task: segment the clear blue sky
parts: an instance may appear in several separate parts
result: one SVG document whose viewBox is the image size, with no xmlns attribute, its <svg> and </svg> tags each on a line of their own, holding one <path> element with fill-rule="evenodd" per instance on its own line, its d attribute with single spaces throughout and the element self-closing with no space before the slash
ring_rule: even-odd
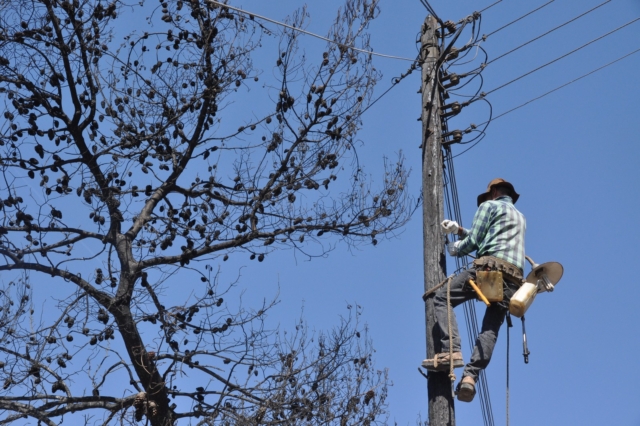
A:
<svg viewBox="0 0 640 426">
<path fill-rule="evenodd" d="M 560 261 L 566 270 L 556 292 L 540 296 L 526 316 L 531 363 L 523 364 L 519 320 L 511 332 L 511 425 L 640 425 L 640 408 L 635 401 L 639 376 L 634 367 L 639 346 L 640 286 L 633 273 L 638 261 L 638 198 L 640 143 L 637 125 L 640 58 L 639 53 L 491 123 L 481 144 L 454 160 L 464 225 L 469 225 L 476 208 L 474 199 L 494 176 L 511 180 L 521 196 L 518 206 L 528 220 L 526 250 L 537 262 Z M 225 264 L 224 274 L 231 279 L 244 264 L 240 286 L 248 288 L 247 297 L 268 297 L 280 289 L 280 304 L 272 318 L 284 328 L 292 327 L 301 310 L 312 327 L 319 330 L 337 324 L 348 303 L 360 303 L 376 349 L 377 368 L 388 368 L 393 384 L 389 395 L 390 423 L 413 426 L 419 413 L 427 417 L 426 381 L 416 371 L 425 354 L 424 312 L 420 297 L 423 288 L 421 216 L 417 214 L 401 234 L 390 240 L 350 251 L 340 243 L 327 258 L 309 261 L 289 251 L 275 254 L 262 264 L 240 260 Z M 417 72 L 394 89 L 365 115 L 361 158 L 375 178 L 384 154 L 391 157 L 402 149 L 413 171 L 410 190 L 417 196 L 420 189 L 420 97 L 416 93 L 420 83 Z M 490 65 L 483 73 L 486 92 L 640 16 L 640 1 L 614 0 L 585 17 Z M 640 47 L 640 21 L 626 28 L 487 97 L 497 115 Z M 381 14 L 371 27 L 372 45 L 377 52 L 407 57 L 416 56 L 415 38 L 427 13 L 420 1 L 381 1 Z M 489 37 L 483 46 L 491 59 L 599 4 L 599 0 L 572 1 L 557 0 L 538 12 Z M 504 326 L 487 376 L 496 424 L 505 424 L 505 376 L 506 330 Z M 502 1 L 483 14 L 481 33 L 487 34 L 546 2 Z M 230 4 L 280 20 L 305 2 L 296 0 L 272 2 L 245 0 Z M 432 5 L 443 20 L 457 21 L 493 2 L 432 0 Z M 309 2 L 310 30 L 324 35 L 342 1 Z M 378 93 L 407 68 L 407 62 L 379 58 L 376 65 L 384 74 Z M 482 424 L 478 399 L 470 404 L 456 403 L 458 425 Z M 482 123 L 488 118 L 486 107 L 466 110 L 452 122 L 452 128 Z M 324 43 L 308 38 L 307 49 L 321 49 Z M 462 341 L 466 360 L 471 352 L 466 340 Z M 485 309 L 478 303 L 476 309 L 481 316 Z M 460 65 L 458 73 L 471 69 Z"/>
</svg>

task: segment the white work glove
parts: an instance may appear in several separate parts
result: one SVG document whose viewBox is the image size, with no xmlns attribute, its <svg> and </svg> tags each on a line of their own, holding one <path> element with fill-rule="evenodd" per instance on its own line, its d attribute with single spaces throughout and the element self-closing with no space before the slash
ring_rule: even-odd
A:
<svg viewBox="0 0 640 426">
<path fill-rule="evenodd" d="M 458 248 L 460 244 L 460 241 L 454 241 L 456 242 L 451 242 L 447 244 L 447 249 L 450 256 L 457 256 L 459 252 Z"/>
<path fill-rule="evenodd" d="M 442 229 L 443 227 L 443 233 L 446 234 L 457 234 L 459 230 L 459 224 L 455 221 L 449 220 L 444 220 L 441 224 Z"/>
</svg>

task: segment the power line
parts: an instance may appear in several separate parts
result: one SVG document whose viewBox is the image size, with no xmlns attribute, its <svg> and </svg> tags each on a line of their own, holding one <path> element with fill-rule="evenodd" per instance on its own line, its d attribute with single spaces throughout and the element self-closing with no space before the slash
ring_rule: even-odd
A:
<svg viewBox="0 0 640 426">
<path fill-rule="evenodd" d="M 490 5 L 479 11 L 478 13 L 482 13 L 487 10 L 501 2 L 503 0 L 499 0 Z"/>
<path fill-rule="evenodd" d="M 430 14 L 431 14 L 442 26 L 443 22 L 436 13 L 432 6 L 430 4 L 428 0 L 420 0 L 420 1 Z"/>
<path fill-rule="evenodd" d="M 640 52 L 640 48 L 635 50 L 608 63 L 578 77 L 541 95 L 527 101 L 521 104 L 486 121 L 476 126 L 477 127 L 487 125 L 492 122 L 531 103 L 540 99 L 588 76 L 593 74 L 618 62 L 636 53 Z M 482 134 L 479 140 L 466 149 L 451 158 L 455 158 L 465 153 L 474 147 L 485 137 L 486 126 L 481 132 Z M 466 142 L 471 143 L 472 141 Z"/>
<path fill-rule="evenodd" d="M 339 46 L 345 46 L 352 50 L 367 54 L 391 59 L 395 59 L 413 62 L 415 62 L 415 59 L 413 59 L 397 56 L 378 53 L 361 49 L 351 46 L 347 46 L 336 41 L 305 30 L 300 28 L 295 27 L 279 21 L 251 12 L 238 8 L 213 0 L 204 0 L 207 2 L 215 5 L 233 10 L 248 15 L 248 16 L 258 18 L 289 29 L 335 44 Z"/>
<path fill-rule="evenodd" d="M 488 34 L 489 35 L 484 35 L 483 38 L 485 39 L 494 34 L 502 30 L 526 17 L 543 8 L 555 1 L 556 0 L 550 0 L 550 1 L 518 18 L 516 20 L 512 21 L 505 25 Z"/>
<path fill-rule="evenodd" d="M 530 71 L 484 94 L 486 96 L 503 88 L 533 73 L 568 56 L 599 40 L 604 38 L 637 21 L 640 20 L 640 17 L 635 19 L 605 34 L 597 38 L 592 40 L 585 44 L 565 54 Z"/>
<path fill-rule="evenodd" d="M 510 54 L 531 43 L 555 31 L 560 28 L 565 26 L 570 23 L 582 17 L 599 8 L 607 3 L 611 2 L 611 0 L 607 0 L 593 8 L 558 26 L 536 37 L 505 53 L 486 63 L 485 66 L 490 64 Z"/>
<path fill-rule="evenodd" d="M 461 152 L 452 157 L 453 158 L 459 157 L 473 148 L 477 145 L 483 140 L 486 135 L 486 133 L 483 133 L 478 141 L 477 141 L 472 145 Z"/>
<path fill-rule="evenodd" d="M 359 115 L 362 115 L 370 108 L 389 92 L 405 78 L 413 72 L 416 66 L 414 62 L 408 70 L 399 77 L 394 77 L 392 80 L 392 84 L 381 94 L 365 107 Z M 417 62 L 417 58 L 416 60 L 415 62 Z"/>
<path fill-rule="evenodd" d="M 414 69 L 418 59 L 411 59 L 395 56 L 382 54 L 353 47 L 349 47 L 350 49 L 364 53 L 387 58 L 405 60 L 413 62 L 413 63 L 409 69 L 399 77 L 395 77 L 392 81 L 392 85 L 386 89 L 383 93 L 373 100 L 361 113 L 362 114 L 370 108 L 395 87 L 399 83 L 410 74 L 411 74 Z M 254 17 L 297 31 L 304 34 L 312 36 L 337 45 L 344 45 L 335 41 L 299 28 L 250 12 L 213 0 L 206 0 L 207 2 L 215 4 L 219 6 L 228 8 L 248 15 Z M 435 61 L 434 57 L 429 59 Z"/>
<path fill-rule="evenodd" d="M 624 59 L 636 53 L 640 52 L 640 48 L 639 48 L 621 57 L 587 73 L 547 92 L 520 105 L 498 115 L 490 120 L 491 121 L 495 120 L 508 114 L 527 105 L 548 95 L 565 87 L 586 77 L 599 71 Z M 489 122 L 489 121 L 481 124 L 480 126 Z"/>
<path fill-rule="evenodd" d="M 466 149 L 452 157 L 453 158 L 460 156 L 476 146 L 486 135 L 485 131 L 489 123 L 521 108 L 527 105 L 561 89 L 582 79 L 616 63 L 636 53 L 640 52 L 640 48 L 635 50 L 612 61 L 582 75 L 547 92 L 523 103 L 484 122 L 474 127 L 478 127 L 485 126 L 484 130 L 482 130 L 478 140 Z M 472 140 L 466 143 L 474 142 Z"/>
</svg>

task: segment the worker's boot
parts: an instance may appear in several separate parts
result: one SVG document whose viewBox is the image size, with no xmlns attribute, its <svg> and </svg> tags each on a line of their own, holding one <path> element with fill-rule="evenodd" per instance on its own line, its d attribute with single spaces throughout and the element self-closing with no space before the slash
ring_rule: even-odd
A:
<svg viewBox="0 0 640 426">
<path fill-rule="evenodd" d="M 457 400 L 464 402 L 471 402 L 476 394 L 475 385 L 475 381 L 472 377 L 468 376 L 464 376 L 458 386 L 457 391 Z"/>
<path fill-rule="evenodd" d="M 450 368 L 450 353 L 448 352 L 438 353 L 433 359 L 426 359 L 422 361 L 422 366 L 428 370 L 433 371 L 448 371 Z M 453 352 L 453 364 L 454 368 L 460 368 L 464 366 L 463 356 L 461 352 Z"/>
</svg>

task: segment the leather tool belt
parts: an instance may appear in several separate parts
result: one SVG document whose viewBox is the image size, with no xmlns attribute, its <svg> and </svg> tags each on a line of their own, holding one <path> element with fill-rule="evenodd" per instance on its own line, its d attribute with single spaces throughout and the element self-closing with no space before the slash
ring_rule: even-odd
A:
<svg viewBox="0 0 640 426">
<path fill-rule="evenodd" d="M 476 270 L 496 270 L 502 272 L 515 283 L 520 285 L 523 281 L 523 273 L 521 269 L 514 265 L 508 262 L 493 256 L 483 256 L 473 260 L 473 263 Z"/>
<path fill-rule="evenodd" d="M 523 282 L 523 275 L 521 270 L 514 265 L 501 259 L 491 256 L 484 256 L 474 260 L 473 263 L 476 270 L 476 281 L 482 292 L 490 302 L 497 302 L 502 301 L 504 296 L 503 291 L 503 279 L 518 285 L 519 287 Z"/>
</svg>

